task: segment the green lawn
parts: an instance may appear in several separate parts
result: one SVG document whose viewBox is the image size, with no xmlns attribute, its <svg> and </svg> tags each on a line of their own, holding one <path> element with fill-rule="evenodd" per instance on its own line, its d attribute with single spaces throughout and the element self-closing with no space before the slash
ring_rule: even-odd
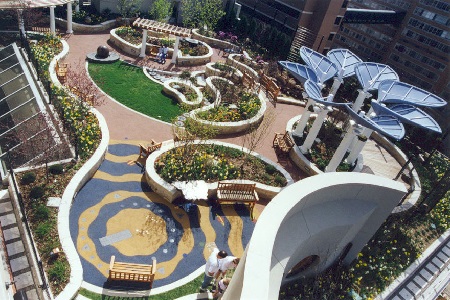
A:
<svg viewBox="0 0 450 300">
<path fill-rule="evenodd" d="M 88 69 L 90 75 L 97 85 L 106 93 L 122 104 L 134 110 L 149 116 L 163 121 L 170 122 L 177 116 L 182 113 L 176 101 L 168 97 L 162 93 L 163 86 L 156 83 L 147 78 L 144 74 L 141 68 L 137 67 L 119 61 L 112 64 L 103 64 L 89 63 Z"/>
<path fill-rule="evenodd" d="M 198 292 L 203 280 L 203 275 L 200 276 L 188 283 L 180 287 L 161 294 L 143 297 L 119 297 L 96 294 L 85 289 L 80 289 L 79 294 L 80 294 L 90 299 L 95 300 L 133 300 L 137 299 L 154 300 L 172 300 L 186 295 L 193 294 Z"/>
</svg>

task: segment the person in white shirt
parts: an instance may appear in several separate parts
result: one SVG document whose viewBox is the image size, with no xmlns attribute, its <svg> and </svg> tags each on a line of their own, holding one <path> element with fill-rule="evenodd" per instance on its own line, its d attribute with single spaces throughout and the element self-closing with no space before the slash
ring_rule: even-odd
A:
<svg viewBox="0 0 450 300">
<path fill-rule="evenodd" d="M 223 278 L 218 282 L 217 289 L 213 294 L 213 299 L 218 299 L 219 296 L 222 295 L 227 288 L 230 282 L 230 279 L 228 278 Z"/>
<path fill-rule="evenodd" d="M 215 248 L 208 259 L 205 266 L 205 272 L 203 282 L 200 288 L 200 292 L 205 292 L 211 281 L 219 275 L 220 268 L 222 267 L 223 259 L 228 256 L 227 252 L 223 250 L 221 251 L 220 251 L 216 248 Z"/>
<path fill-rule="evenodd" d="M 229 256 L 225 257 L 219 271 L 222 276 L 225 276 L 226 272 L 230 269 L 234 269 L 239 264 L 240 258 L 239 258 L 232 256 Z"/>
</svg>

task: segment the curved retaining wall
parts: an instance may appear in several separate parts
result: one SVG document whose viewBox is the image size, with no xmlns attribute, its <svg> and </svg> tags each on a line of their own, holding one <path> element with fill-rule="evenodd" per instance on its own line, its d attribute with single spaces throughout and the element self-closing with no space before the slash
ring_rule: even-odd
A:
<svg viewBox="0 0 450 300">
<path fill-rule="evenodd" d="M 185 104 L 191 106 L 196 106 L 202 103 L 203 101 L 203 95 L 199 88 L 187 81 L 183 81 L 178 79 L 171 79 L 166 81 L 165 81 L 163 85 L 163 91 L 169 95 L 175 98 L 181 104 Z M 198 98 L 194 101 L 188 101 L 185 96 L 185 95 L 180 92 L 176 89 L 170 86 L 171 83 L 175 83 L 179 85 L 183 85 L 193 89 L 196 93 Z"/>
<path fill-rule="evenodd" d="M 244 64 L 237 60 L 235 59 L 241 56 L 241 54 L 230 54 L 227 58 L 226 62 L 230 65 L 237 68 L 238 69 L 242 72 L 247 72 L 254 80 L 259 81 L 259 76 L 257 72 L 252 68 Z"/>
<path fill-rule="evenodd" d="M 185 56 L 179 49 L 178 52 L 177 59 L 177 63 L 182 66 L 187 66 L 203 64 L 210 62 L 213 54 L 213 50 L 208 44 L 204 42 L 200 42 L 200 43 L 208 48 L 208 53 L 204 55 L 200 56 Z"/>
<path fill-rule="evenodd" d="M 171 149 L 175 146 L 175 142 L 171 141 L 167 143 L 164 143 L 160 150 L 154 152 L 146 159 L 146 169 L 145 173 L 146 179 L 152 190 L 156 192 L 170 202 L 177 198 L 182 196 L 182 193 L 171 184 L 162 179 L 156 172 L 154 166 L 156 160 L 165 152 Z M 259 196 L 264 198 L 271 199 L 279 193 L 284 188 L 270 186 L 249 180 L 225 180 L 225 182 L 248 183 L 256 183 L 256 190 Z M 290 175 L 282 168 L 275 163 L 257 153 L 251 153 L 256 157 L 261 159 L 267 163 L 274 166 L 283 174 L 287 181 L 287 186 L 291 185 L 294 182 Z M 248 149 L 231 144 L 216 141 L 205 142 L 211 144 L 217 144 L 242 150 L 248 153 Z M 208 183 L 208 197 L 212 197 L 216 195 L 217 189 L 217 182 L 213 183 Z"/>
<path fill-rule="evenodd" d="M 411 208 L 419 199 L 421 192 L 421 183 L 417 172 L 413 167 L 412 163 L 409 163 L 407 167 L 410 175 L 409 183 L 411 188 L 408 192 L 410 194 L 408 200 L 393 209 L 392 213 L 397 213 L 405 211 Z M 292 160 L 299 168 L 310 176 L 324 173 L 316 167 L 314 163 L 310 162 L 301 152 L 297 146 L 295 146 L 290 151 L 289 155 Z M 400 165 L 404 165 L 408 161 L 408 157 L 394 144 L 376 132 L 372 132 L 371 138 L 388 151 L 388 152 Z M 292 137 L 291 133 L 293 124 L 301 117 L 297 116 L 288 121 L 286 129 Z M 358 157 L 358 165 L 353 172 L 358 172 L 362 169 L 364 156 L 361 153 Z"/>
<path fill-rule="evenodd" d="M 96 25 L 89 25 L 72 22 L 72 30 L 77 33 L 96 33 L 104 31 L 115 27 L 116 25 L 116 20 L 109 20 Z M 55 18 L 55 23 L 59 26 L 67 28 L 67 20 L 60 18 Z"/>
<path fill-rule="evenodd" d="M 224 49 L 231 49 L 237 47 L 237 46 L 229 42 L 217 39 L 204 36 L 199 33 L 199 29 L 192 29 L 192 38 L 202 41 L 215 48 Z"/>
<path fill-rule="evenodd" d="M 205 65 L 205 73 L 206 77 L 215 76 L 220 76 L 224 73 L 228 73 L 226 71 L 222 71 L 213 67 L 213 66 L 215 63 L 216 62 L 211 62 Z M 228 65 L 225 65 L 228 67 L 232 69 L 233 70 L 229 72 L 232 73 L 233 79 L 236 80 L 240 81 L 242 79 L 243 75 L 243 73 L 238 69 L 232 66 Z"/>
<path fill-rule="evenodd" d="M 117 47 L 126 53 L 133 56 L 139 56 L 140 54 L 141 48 L 141 44 L 137 45 L 134 45 L 126 41 L 120 37 L 115 32 L 117 28 L 110 30 L 110 37 L 109 41 Z M 156 46 L 148 43 L 146 45 L 146 52 L 150 51 L 151 47 Z M 173 53 L 173 49 L 172 48 L 168 48 L 168 57 L 172 57 Z"/>
<path fill-rule="evenodd" d="M 257 94 L 261 104 L 260 109 L 256 115 L 249 119 L 236 122 L 215 122 L 211 121 L 203 120 L 197 117 L 197 113 L 201 111 L 205 111 L 213 108 L 215 106 L 212 104 L 192 111 L 188 114 L 192 119 L 200 123 L 211 126 L 217 130 L 217 135 L 226 134 L 230 134 L 242 132 L 250 129 L 253 125 L 257 124 L 262 121 L 264 114 L 266 110 L 266 102 L 262 94 Z M 208 85 L 208 81 L 213 77 L 207 77 L 207 87 L 212 88 L 214 92 L 215 87 Z M 219 76 L 214 78 L 220 78 Z"/>
</svg>

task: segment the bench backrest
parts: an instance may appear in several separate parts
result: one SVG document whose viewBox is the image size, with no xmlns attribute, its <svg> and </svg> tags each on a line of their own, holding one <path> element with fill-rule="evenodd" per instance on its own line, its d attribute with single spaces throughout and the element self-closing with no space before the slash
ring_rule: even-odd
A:
<svg viewBox="0 0 450 300">
<path fill-rule="evenodd" d="M 161 148 L 162 144 L 162 142 L 149 146 L 148 147 L 147 149 L 148 153 L 151 153 Z"/>
<path fill-rule="evenodd" d="M 218 190 L 219 190 L 224 194 L 228 193 L 237 194 L 253 194 L 255 190 L 256 186 L 256 184 L 232 183 L 219 182 L 218 185 Z"/>
<path fill-rule="evenodd" d="M 283 139 L 286 144 L 286 146 L 291 147 L 293 147 L 295 144 L 288 132 L 286 132 L 283 137 Z"/>
</svg>

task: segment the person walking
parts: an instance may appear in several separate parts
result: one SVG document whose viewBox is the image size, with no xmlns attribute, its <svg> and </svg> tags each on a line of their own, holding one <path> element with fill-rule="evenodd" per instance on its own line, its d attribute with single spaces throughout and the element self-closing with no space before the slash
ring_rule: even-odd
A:
<svg viewBox="0 0 450 300">
<path fill-rule="evenodd" d="M 206 292 L 207 288 L 214 278 L 216 278 L 219 274 L 220 268 L 222 267 L 223 259 L 228 256 L 227 252 L 223 250 L 219 251 L 219 249 L 215 248 L 214 248 L 213 252 L 212 252 L 207 261 L 205 267 L 205 271 L 204 278 L 202 284 L 200 288 L 200 292 Z"/>
</svg>

